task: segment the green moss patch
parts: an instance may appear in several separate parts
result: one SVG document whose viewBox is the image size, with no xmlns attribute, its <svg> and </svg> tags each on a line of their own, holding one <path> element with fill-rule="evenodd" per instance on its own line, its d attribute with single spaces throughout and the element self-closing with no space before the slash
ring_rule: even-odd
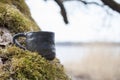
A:
<svg viewBox="0 0 120 80">
<path fill-rule="evenodd" d="M 1 3 L 9 4 L 10 5 L 14 5 L 17 9 L 21 11 L 21 13 L 22 13 L 28 17 L 31 18 L 31 15 L 28 7 L 25 2 L 25 0 L 0 0 Z"/>
<path fill-rule="evenodd" d="M 32 31 L 39 31 L 40 30 L 36 23 L 32 20 L 27 17 L 18 10 L 15 6 L 11 6 L 7 4 L 1 3 L 0 4 L 0 28 L 1 26 L 6 27 L 13 33 L 23 32 Z"/>
<path fill-rule="evenodd" d="M 5 63 L 0 66 L 0 80 L 5 80 L 9 79 L 18 80 L 69 80 L 69 79 L 65 73 L 64 72 L 63 66 L 61 65 L 57 59 L 54 60 L 50 62 L 51 61 L 48 61 L 42 57 L 37 53 L 33 52 L 25 51 L 14 46 L 13 47 L 9 47 L 5 49 L 1 49 L 0 52 L 0 56 L 3 60 L 4 62 Z"/>
<path fill-rule="evenodd" d="M 12 45 L 12 44 L 8 46 L 10 47 L 6 47 L 3 49 L 2 50 L 0 46 L 0 80 L 70 80 L 66 74 L 65 74 L 63 66 L 60 63 L 58 59 L 54 59 L 53 61 L 49 61 L 40 56 L 39 54 L 35 52 L 31 52 L 26 50 L 26 51 Z M 0 27 L 6 27 L 10 32 L 14 34 L 16 33 L 23 32 L 34 31 L 38 31 L 40 30 L 38 26 L 35 22 L 31 17 L 31 15 L 29 9 L 25 3 L 25 0 L 0 0 Z"/>
</svg>

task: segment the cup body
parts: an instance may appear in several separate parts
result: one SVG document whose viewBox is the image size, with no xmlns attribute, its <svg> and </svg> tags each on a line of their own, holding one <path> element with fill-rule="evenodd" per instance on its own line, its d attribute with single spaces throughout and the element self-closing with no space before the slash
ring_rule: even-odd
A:
<svg viewBox="0 0 120 80">
<path fill-rule="evenodd" d="M 23 49 L 26 49 L 30 51 L 37 52 L 42 56 L 48 60 L 53 60 L 55 57 L 55 48 L 54 37 L 54 33 L 52 32 L 38 31 L 40 32 L 34 32 L 20 33 L 16 34 L 13 38 L 13 43 L 17 46 Z M 26 37 L 25 44 L 27 45 L 25 47 L 20 44 L 17 40 L 19 37 Z"/>
<path fill-rule="evenodd" d="M 48 59 L 53 59 L 55 56 L 55 48 L 54 37 L 54 33 L 52 32 L 45 32 L 39 31 L 41 32 L 28 32 L 26 35 L 26 47 L 28 50 L 37 52 L 43 56 L 44 57 Z"/>
</svg>

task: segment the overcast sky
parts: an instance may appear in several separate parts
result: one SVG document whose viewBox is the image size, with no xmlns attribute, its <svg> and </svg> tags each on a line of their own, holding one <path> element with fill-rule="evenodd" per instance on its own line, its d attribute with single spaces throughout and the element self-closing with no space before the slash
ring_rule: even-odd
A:
<svg viewBox="0 0 120 80">
<path fill-rule="evenodd" d="M 106 8 L 104 9 L 100 7 L 95 5 L 91 5 L 86 7 L 79 3 L 74 1 L 75 2 L 64 3 L 66 9 L 68 14 L 69 22 L 70 22 L 68 25 L 64 24 L 63 20 L 60 14 L 60 10 L 56 3 L 52 0 L 45 2 L 42 0 L 27 0 L 27 4 L 29 5 L 32 15 L 32 16 L 43 31 L 51 31 L 55 32 L 55 36 L 56 42 L 62 42 L 66 41 L 73 42 L 87 42 L 102 41 L 116 42 L 120 42 L 120 22 L 119 24 L 120 18 L 120 14 L 114 12 L 114 15 L 110 15 L 113 11 L 109 9 L 106 9 L 109 7 L 104 7 Z M 105 9 L 109 12 L 110 13 L 105 12 Z"/>
</svg>

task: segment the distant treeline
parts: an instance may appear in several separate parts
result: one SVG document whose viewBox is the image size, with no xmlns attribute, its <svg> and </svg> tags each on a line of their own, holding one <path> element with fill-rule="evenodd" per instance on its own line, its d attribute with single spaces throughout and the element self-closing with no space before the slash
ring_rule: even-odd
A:
<svg viewBox="0 0 120 80">
<path fill-rule="evenodd" d="M 57 42 L 54 44 L 59 45 L 64 46 L 62 45 L 67 46 L 68 46 L 77 45 L 75 46 L 79 45 L 77 46 L 82 45 L 120 45 L 120 42 Z"/>
</svg>

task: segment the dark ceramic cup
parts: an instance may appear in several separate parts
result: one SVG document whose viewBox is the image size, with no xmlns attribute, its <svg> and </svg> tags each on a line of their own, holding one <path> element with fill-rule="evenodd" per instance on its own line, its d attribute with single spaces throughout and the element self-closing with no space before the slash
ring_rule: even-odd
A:
<svg viewBox="0 0 120 80">
<path fill-rule="evenodd" d="M 37 52 L 41 55 L 48 60 L 53 60 L 55 57 L 55 48 L 54 37 L 54 33 L 52 32 L 38 31 L 40 32 L 34 32 L 20 33 L 14 35 L 13 38 L 13 43 L 17 46 L 23 49 L 28 50 L 35 52 Z M 19 37 L 25 37 L 26 38 L 25 43 L 25 47 L 20 44 L 17 40 Z"/>
</svg>

